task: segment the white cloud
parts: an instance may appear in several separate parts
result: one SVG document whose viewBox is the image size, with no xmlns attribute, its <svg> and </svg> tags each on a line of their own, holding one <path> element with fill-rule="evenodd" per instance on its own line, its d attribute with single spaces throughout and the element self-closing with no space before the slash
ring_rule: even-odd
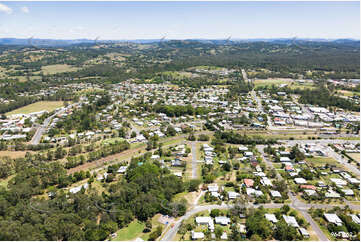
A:
<svg viewBox="0 0 361 242">
<path fill-rule="evenodd" d="M 1 3 L 0 4 L 0 12 L 3 12 L 7 14 L 10 14 L 14 11 L 12 9 L 5 5 Z"/>
<path fill-rule="evenodd" d="M 29 13 L 29 11 L 28 7 L 24 6 L 25 7 L 21 7 L 21 11 L 24 13 Z"/>
</svg>

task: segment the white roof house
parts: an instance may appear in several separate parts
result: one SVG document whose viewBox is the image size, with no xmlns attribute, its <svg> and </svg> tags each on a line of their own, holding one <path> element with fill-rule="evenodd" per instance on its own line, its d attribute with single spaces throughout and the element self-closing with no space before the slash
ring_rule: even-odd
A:
<svg viewBox="0 0 361 242">
<path fill-rule="evenodd" d="M 271 190 L 270 189 L 270 193 L 273 198 L 282 197 L 279 191 Z"/>
<path fill-rule="evenodd" d="M 269 221 L 273 223 L 277 223 L 278 221 L 278 220 L 274 214 L 267 214 L 266 212 L 265 217 L 268 221 Z"/>
<path fill-rule="evenodd" d="M 127 168 L 127 166 L 120 166 L 118 170 L 117 169 L 117 173 L 125 173 L 125 172 Z"/>
<path fill-rule="evenodd" d="M 263 194 L 263 192 L 259 190 L 256 190 L 252 188 L 246 188 L 247 195 L 249 196 L 253 196 L 253 195 L 257 197 L 262 196 Z"/>
<path fill-rule="evenodd" d="M 215 217 L 215 223 L 217 224 L 226 225 L 230 223 L 231 222 L 230 218 L 229 218 L 225 216 L 217 216 L 219 217 Z"/>
<path fill-rule="evenodd" d="M 219 190 L 219 188 L 217 184 L 212 184 L 214 185 L 208 185 L 208 191 L 213 192 L 218 192 Z"/>
<path fill-rule="evenodd" d="M 213 223 L 213 219 L 211 217 L 203 216 L 201 217 L 196 217 L 196 223 L 199 224 L 205 224 L 210 225 L 208 224 Z"/>
<path fill-rule="evenodd" d="M 306 229 L 301 227 L 300 229 L 299 227 L 299 231 L 302 236 L 306 238 L 310 237 L 310 235 Z"/>
<path fill-rule="evenodd" d="M 325 193 L 325 197 L 330 198 L 340 198 L 340 194 L 339 194 L 336 192 L 332 190 L 327 190 L 329 191 Z"/>
<path fill-rule="evenodd" d="M 309 189 L 305 189 L 304 192 L 309 196 L 317 195 L 317 192 L 315 190 Z"/>
<path fill-rule="evenodd" d="M 86 184 L 82 185 L 69 189 L 69 192 L 74 194 L 80 191 L 81 191 L 81 190 L 83 186 L 85 190 L 86 189 L 88 188 L 88 183 L 84 183 Z"/>
<path fill-rule="evenodd" d="M 243 154 L 247 157 L 253 156 L 253 152 L 246 152 Z"/>
<path fill-rule="evenodd" d="M 338 214 L 333 214 L 325 213 L 324 216 L 327 221 L 327 222 L 336 224 L 337 226 L 341 226 L 342 224 L 342 220 L 336 215 Z"/>
<path fill-rule="evenodd" d="M 158 155 L 153 155 L 152 154 L 151 159 L 159 159 L 161 157 Z"/>
<path fill-rule="evenodd" d="M 344 180 L 339 178 L 330 178 L 330 180 L 336 184 L 338 186 L 345 186 L 347 185 L 347 181 Z"/>
<path fill-rule="evenodd" d="M 307 181 L 303 178 L 295 178 L 294 180 L 296 184 L 307 184 Z"/>
<path fill-rule="evenodd" d="M 174 175 L 178 177 L 182 177 L 182 171 L 177 171 L 172 173 L 174 174 Z"/>
<path fill-rule="evenodd" d="M 265 186 L 273 186 L 273 185 L 270 179 L 266 177 L 262 177 L 261 183 Z"/>
<path fill-rule="evenodd" d="M 228 198 L 231 199 L 235 199 L 241 195 L 239 193 L 230 191 L 229 193 L 228 191 Z"/>
<path fill-rule="evenodd" d="M 347 179 L 349 183 L 354 184 L 358 184 L 361 182 L 357 179 L 352 177 L 347 177 L 349 178 L 345 178 Z"/>
<path fill-rule="evenodd" d="M 220 197 L 220 193 L 216 192 L 211 192 L 211 196 L 214 197 L 220 198 L 218 197 Z"/>
<path fill-rule="evenodd" d="M 351 189 L 342 189 L 342 193 L 343 191 L 345 195 L 348 196 L 353 196 L 354 194 L 353 190 Z"/>
<path fill-rule="evenodd" d="M 194 240 L 199 239 L 203 239 L 204 237 L 204 233 L 202 232 L 196 232 L 192 231 L 191 234 L 192 239 Z"/>
<path fill-rule="evenodd" d="M 246 233 L 247 232 L 246 227 L 246 225 L 242 224 L 238 224 L 239 228 L 239 232 L 242 233 Z"/>
<path fill-rule="evenodd" d="M 283 218 L 288 225 L 294 227 L 298 228 L 299 226 L 295 218 L 296 217 L 291 216 L 283 215 L 282 214 Z"/>
<path fill-rule="evenodd" d="M 245 146 L 242 146 L 242 145 L 238 147 L 238 150 L 241 151 L 246 151 L 249 149 Z"/>
<path fill-rule="evenodd" d="M 289 162 L 292 160 L 288 157 L 280 157 L 280 162 Z"/>
<path fill-rule="evenodd" d="M 353 214 L 350 214 L 350 216 L 352 219 L 352 221 L 358 224 L 360 224 L 360 219 L 357 215 Z"/>
</svg>

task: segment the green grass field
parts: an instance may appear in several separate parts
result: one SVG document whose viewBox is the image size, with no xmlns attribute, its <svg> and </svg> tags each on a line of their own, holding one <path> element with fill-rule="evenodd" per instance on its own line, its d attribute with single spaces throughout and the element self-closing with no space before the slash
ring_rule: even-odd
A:
<svg viewBox="0 0 361 242">
<path fill-rule="evenodd" d="M 145 224 L 140 222 L 136 220 L 135 220 L 128 225 L 128 226 L 121 229 L 117 232 L 117 236 L 112 240 L 119 241 L 127 241 L 135 239 L 141 234 L 145 227 Z"/>
<path fill-rule="evenodd" d="M 254 81 L 255 87 L 262 86 L 266 86 L 277 85 L 275 86 L 282 84 L 290 84 L 291 82 L 287 80 L 273 79 L 257 79 Z"/>
<path fill-rule="evenodd" d="M 311 158 L 306 158 L 306 161 L 311 163 L 315 166 L 321 166 L 326 164 L 333 165 L 337 165 L 338 163 L 335 159 L 328 157 L 315 157 Z"/>
<path fill-rule="evenodd" d="M 63 101 L 40 101 L 17 109 L 10 112 L 6 113 L 6 115 L 21 114 L 28 114 L 34 112 L 38 112 L 44 110 L 46 110 L 50 112 L 58 108 L 64 106 Z"/>
</svg>

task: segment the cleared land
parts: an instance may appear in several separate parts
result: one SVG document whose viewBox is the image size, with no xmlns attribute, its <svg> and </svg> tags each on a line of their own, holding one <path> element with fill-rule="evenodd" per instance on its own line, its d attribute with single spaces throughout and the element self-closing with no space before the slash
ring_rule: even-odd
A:
<svg viewBox="0 0 361 242">
<path fill-rule="evenodd" d="M 330 157 L 315 157 L 311 158 L 306 158 L 306 161 L 313 164 L 315 166 L 322 166 L 327 164 L 332 165 L 336 165 L 339 163 L 336 160 Z"/>
<path fill-rule="evenodd" d="M 359 163 L 360 161 L 360 154 L 358 153 L 348 153 L 346 154 L 355 160 L 355 161 Z"/>
<path fill-rule="evenodd" d="M 65 72 L 70 72 L 77 71 L 78 69 L 78 68 L 70 66 L 71 65 L 63 64 L 55 64 L 57 65 L 52 65 L 42 66 L 42 68 L 41 68 L 44 74 L 48 75 L 49 74 L 53 74 Z"/>
<path fill-rule="evenodd" d="M 58 108 L 63 106 L 63 101 L 40 101 L 17 109 L 10 112 L 6 113 L 6 115 L 21 114 L 28 114 L 33 112 L 37 112 L 41 111 L 46 110 L 50 112 Z"/>
<path fill-rule="evenodd" d="M 5 156 L 12 158 L 16 158 L 25 157 L 25 154 L 29 151 L 0 151 L 0 157 L 7 157 Z"/>
</svg>

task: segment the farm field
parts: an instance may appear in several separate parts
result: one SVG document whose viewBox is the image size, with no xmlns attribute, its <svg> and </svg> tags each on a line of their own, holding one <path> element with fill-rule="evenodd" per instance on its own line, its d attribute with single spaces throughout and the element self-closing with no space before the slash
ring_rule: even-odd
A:
<svg viewBox="0 0 361 242">
<path fill-rule="evenodd" d="M 42 66 L 42 70 L 44 74 L 48 75 L 49 74 L 53 74 L 66 72 L 70 72 L 77 71 L 78 69 L 78 68 L 70 66 L 71 65 L 63 64 L 55 64 L 57 65 L 52 65 Z"/>
<path fill-rule="evenodd" d="M 44 110 L 46 110 L 50 112 L 58 108 L 63 106 L 63 101 L 40 101 L 17 109 L 10 112 L 6 113 L 6 115 L 21 114 L 28 114 L 34 112 L 38 112 Z"/>
</svg>

